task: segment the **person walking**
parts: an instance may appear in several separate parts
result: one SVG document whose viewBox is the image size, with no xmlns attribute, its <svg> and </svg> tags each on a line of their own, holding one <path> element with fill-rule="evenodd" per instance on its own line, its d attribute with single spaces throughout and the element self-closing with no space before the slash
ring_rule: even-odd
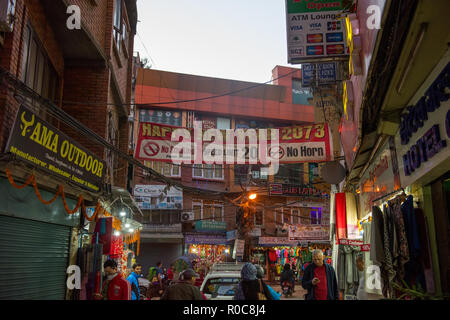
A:
<svg viewBox="0 0 450 320">
<path fill-rule="evenodd" d="M 266 284 L 262 281 L 260 282 L 257 278 L 257 268 L 251 263 L 245 263 L 241 270 L 241 280 L 239 283 L 234 296 L 234 300 L 273 300 L 272 296 Z"/>
<path fill-rule="evenodd" d="M 172 282 L 167 288 L 164 292 L 160 300 L 204 300 L 199 288 L 194 285 L 196 279 L 199 275 L 195 273 L 194 269 L 186 269 L 179 274 L 179 280 Z"/>
<path fill-rule="evenodd" d="M 305 300 L 339 300 L 339 294 L 336 276 L 333 267 L 325 263 L 324 262 L 323 252 L 320 250 L 314 250 L 312 256 L 312 263 L 305 270 L 302 282 L 302 287 L 307 290 L 307 294 L 305 296 Z"/>
<path fill-rule="evenodd" d="M 273 300 L 280 300 L 281 294 L 277 293 L 276 291 L 263 281 L 264 275 L 264 271 L 263 267 L 259 265 L 255 265 L 255 266 L 257 270 L 257 279 L 265 285 L 266 285 L 271 295 Z"/>
<path fill-rule="evenodd" d="M 131 287 L 130 283 L 121 277 L 117 270 L 117 263 L 113 260 L 107 260 L 104 264 L 104 270 L 107 276 L 107 277 L 102 288 L 101 293 L 97 293 L 94 298 L 96 300 L 131 300 Z"/>
<path fill-rule="evenodd" d="M 139 283 L 138 279 L 143 275 L 141 275 L 142 271 L 142 265 L 136 263 L 132 266 L 133 272 L 127 277 L 127 281 L 130 283 L 132 291 L 131 292 L 131 300 L 140 300 L 140 294 Z"/>
</svg>

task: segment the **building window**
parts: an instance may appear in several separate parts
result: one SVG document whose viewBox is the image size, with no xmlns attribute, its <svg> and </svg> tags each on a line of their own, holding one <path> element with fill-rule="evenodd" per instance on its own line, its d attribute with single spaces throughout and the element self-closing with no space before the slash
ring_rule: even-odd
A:
<svg viewBox="0 0 450 320">
<path fill-rule="evenodd" d="M 263 226 L 264 222 L 263 220 L 264 216 L 264 211 L 262 210 L 257 210 L 255 213 L 255 223 L 254 221 L 255 226 Z"/>
<path fill-rule="evenodd" d="M 313 224 L 320 225 L 322 222 L 322 208 L 318 207 L 314 207 L 316 208 L 311 208 L 310 214 L 311 220 L 311 224 Z"/>
<path fill-rule="evenodd" d="M 175 165 L 167 162 L 155 161 L 144 161 L 144 165 L 152 169 L 165 176 L 172 177 L 180 177 L 181 175 L 180 165 Z"/>
<path fill-rule="evenodd" d="M 220 221 L 224 221 L 224 207 L 223 203 L 213 201 L 199 200 L 194 200 L 193 205 L 194 216 L 194 220 L 199 221 L 199 220 Z"/>
<path fill-rule="evenodd" d="M 152 210 L 150 214 L 148 216 L 148 222 L 152 224 L 176 224 L 181 222 L 180 217 L 180 212 L 178 211 L 166 210 Z"/>
<path fill-rule="evenodd" d="M 311 224 L 310 209 L 308 208 L 300 208 L 300 224 L 304 225 L 308 225 Z"/>
<path fill-rule="evenodd" d="M 298 225 L 300 220 L 300 210 L 298 209 L 292 209 L 291 212 L 293 225 Z"/>
<path fill-rule="evenodd" d="M 218 129 L 222 130 L 231 129 L 231 119 L 227 118 L 218 117 L 217 120 L 217 129 Z"/>
<path fill-rule="evenodd" d="M 29 87 L 44 98 L 54 101 L 56 100 L 59 81 L 59 78 L 37 36 L 31 26 L 27 25 L 25 28 L 24 37 L 21 80 Z M 42 118 L 46 119 L 45 113 L 43 108 L 40 108 L 39 102 L 29 99 L 29 106 L 32 110 Z"/>
<path fill-rule="evenodd" d="M 283 223 L 283 210 L 281 209 L 276 209 L 274 215 L 275 213 L 275 224 L 280 225 L 284 224 Z"/>
<path fill-rule="evenodd" d="M 115 0 L 114 14 L 114 18 L 113 35 L 116 48 L 120 54 L 121 49 L 122 31 L 121 33 L 122 23 L 122 0 Z"/>
<path fill-rule="evenodd" d="M 218 180 L 223 180 L 224 178 L 223 165 L 212 164 L 206 164 L 202 165 L 198 164 L 194 164 L 193 169 L 193 177 L 196 178 L 200 178 Z"/>
<path fill-rule="evenodd" d="M 292 103 L 294 104 L 307 105 L 312 105 L 312 102 L 313 96 L 310 89 L 308 88 L 303 88 L 302 85 L 302 80 L 293 78 L 292 81 Z"/>
</svg>

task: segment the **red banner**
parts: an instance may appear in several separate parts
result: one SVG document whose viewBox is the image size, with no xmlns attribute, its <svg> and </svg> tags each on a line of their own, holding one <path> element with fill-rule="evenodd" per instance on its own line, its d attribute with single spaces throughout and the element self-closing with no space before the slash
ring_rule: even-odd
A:
<svg viewBox="0 0 450 320">
<path fill-rule="evenodd" d="M 226 163 L 226 152 L 237 154 L 239 150 L 245 153 L 245 163 L 249 163 L 248 156 L 258 157 L 257 164 L 268 164 L 260 161 L 259 154 L 265 152 L 270 158 L 277 159 L 281 163 L 322 162 L 332 160 L 332 145 L 330 141 L 330 131 L 327 123 L 304 126 L 298 126 L 279 128 L 279 142 L 278 146 L 271 144 L 271 129 L 267 129 L 265 142 L 259 140 L 260 129 L 251 129 L 221 130 L 223 150 L 219 154 L 223 161 L 215 163 Z M 199 163 L 199 159 L 194 159 L 194 142 L 199 145 L 202 151 L 212 142 L 218 143 L 214 135 L 207 138 L 204 131 L 191 129 L 185 129 L 184 140 L 178 135 L 172 142 L 172 134 L 175 130 L 184 128 L 161 124 L 140 122 L 135 158 L 143 160 L 172 162 L 172 150 L 183 141 L 186 142 L 190 141 L 191 154 L 184 163 Z M 245 144 L 237 146 L 238 139 L 235 137 L 240 134 L 247 134 L 247 137 L 252 135 L 256 139 L 253 146 L 249 142 L 249 138 L 244 138 Z M 202 156 L 200 162 L 205 163 Z M 227 164 L 237 164 L 236 161 Z"/>
</svg>

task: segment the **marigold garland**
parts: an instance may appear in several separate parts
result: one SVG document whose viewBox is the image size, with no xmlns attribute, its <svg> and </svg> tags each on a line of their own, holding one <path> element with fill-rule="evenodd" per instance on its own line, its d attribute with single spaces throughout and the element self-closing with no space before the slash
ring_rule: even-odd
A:
<svg viewBox="0 0 450 320">
<path fill-rule="evenodd" d="M 9 169 L 7 167 L 5 171 L 10 184 L 17 189 L 23 189 L 31 184 L 33 186 L 35 193 L 37 197 L 43 204 L 48 205 L 52 203 L 61 195 L 64 207 L 66 211 L 69 215 L 73 214 L 77 212 L 81 205 L 81 211 L 83 215 L 87 220 L 91 222 L 95 220 L 98 216 L 102 215 L 109 217 L 113 217 L 113 228 L 116 230 L 121 231 L 122 227 L 122 222 L 114 216 L 108 211 L 102 208 L 100 202 L 97 203 L 95 210 L 92 216 L 90 217 L 87 215 L 84 201 L 82 195 L 79 196 L 77 204 L 75 208 L 71 210 L 69 208 L 66 199 L 63 185 L 59 185 L 56 193 L 52 199 L 47 201 L 43 199 L 39 191 L 34 174 L 31 174 L 27 180 L 24 184 L 20 186 L 16 184 Z M 138 238 L 136 238 L 136 234 L 133 238 L 130 238 L 130 244 L 140 240 L 140 233 Z"/>
</svg>

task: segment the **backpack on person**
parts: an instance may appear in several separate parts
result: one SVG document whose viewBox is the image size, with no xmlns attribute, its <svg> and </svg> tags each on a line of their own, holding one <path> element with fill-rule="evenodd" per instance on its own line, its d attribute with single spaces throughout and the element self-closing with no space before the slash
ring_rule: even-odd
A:
<svg viewBox="0 0 450 320">
<path fill-rule="evenodd" d="M 149 269 L 148 280 L 152 283 L 160 281 L 158 279 L 158 271 L 156 267 L 152 267 L 150 268 Z"/>
</svg>

